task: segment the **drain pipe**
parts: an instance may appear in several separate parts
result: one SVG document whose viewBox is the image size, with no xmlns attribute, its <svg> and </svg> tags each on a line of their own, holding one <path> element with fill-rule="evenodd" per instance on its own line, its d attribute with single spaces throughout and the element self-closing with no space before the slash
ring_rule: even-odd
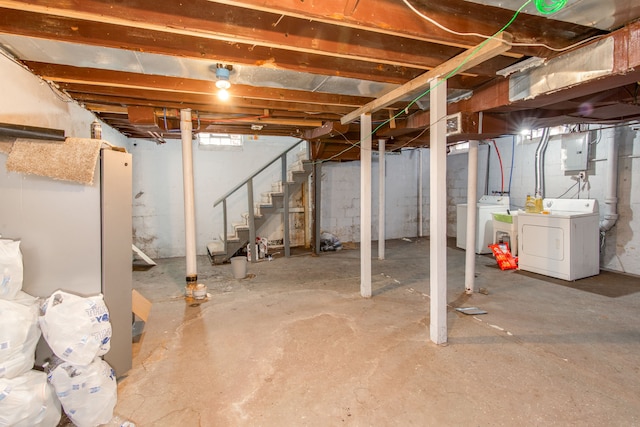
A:
<svg viewBox="0 0 640 427">
<path fill-rule="evenodd" d="M 197 280 L 196 251 L 196 241 L 195 220 L 194 197 L 193 163 L 192 146 L 192 132 L 191 109 L 182 109 L 180 126 L 182 143 L 182 152 L 183 174 L 185 229 L 186 272 L 187 295 L 189 295 L 189 291 L 195 288 Z"/>
<path fill-rule="evenodd" d="M 544 128 L 543 131 L 542 136 L 535 153 L 535 197 L 540 197 L 544 198 L 545 189 L 544 186 L 544 159 L 550 136 L 549 128 Z"/>
<path fill-rule="evenodd" d="M 614 225 L 618 219 L 617 208 L 617 186 L 618 164 L 618 145 L 613 137 L 609 142 L 608 151 L 608 167 L 606 172 L 607 176 L 607 185 L 604 202 L 604 213 L 603 218 L 600 222 L 599 228 L 602 234 L 610 230 Z"/>
</svg>

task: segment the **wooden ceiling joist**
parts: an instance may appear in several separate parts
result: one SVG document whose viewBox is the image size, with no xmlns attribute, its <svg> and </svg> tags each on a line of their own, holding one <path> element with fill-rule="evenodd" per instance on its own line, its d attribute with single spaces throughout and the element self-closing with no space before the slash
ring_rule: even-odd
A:
<svg viewBox="0 0 640 427">
<path fill-rule="evenodd" d="M 395 117 L 372 138 L 387 137 L 389 149 L 428 145 L 428 103 L 415 103 L 405 110 L 410 100 L 425 92 L 430 78 L 446 77 L 451 97 L 464 93 L 471 97 L 449 105 L 449 113 L 462 111 L 464 132 L 454 138 L 477 135 L 478 112 L 484 113 L 483 131 L 509 129 L 518 116 L 543 124 L 563 120 L 627 119 L 638 115 L 637 102 L 625 94 L 638 79 L 640 48 L 636 8 L 616 3 L 615 22 L 627 26 L 604 37 L 616 36 L 616 62 L 612 76 L 603 77 L 593 88 L 583 83 L 529 100 L 511 101 L 508 79 L 495 73 L 533 55 L 551 61 L 565 53 L 540 46 L 545 44 L 559 49 L 607 32 L 593 27 L 562 21 L 553 16 L 515 15 L 514 10 L 461 0 L 435 2 L 424 0 L 194 0 L 188 2 L 145 0 L 108 2 L 101 0 L 0 0 L 0 37 L 3 46 L 37 75 L 51 82 L 106 123 L 133 137 L 149 137 L 144 126 L 153 126 L 154 121 L 133 123 L 127 115 L 130 108 L 145 107 L 155 115 L 159 128 L 168 128 L 174 138 L 180 133 L 173 112 L 190 107 L 201 120 L 199 128 L 248 134 L 302 136 L 322 142 L 325 155 L 337 159 L 356 159 L 355 149 L 339 154 L 350 143 L 358 142 L 357 125 L 347 126 L 366 111 L 377 124 Z M 227 104 L 215 98 L 213 64 L 230 64 L 238 74 Z M 511 38 L 502 40 L 503 46 L 484 57 L 485 40 L 484 36 L 462 34 L 471 31 L 489 36 L 507 25 Z M 593 117 L 580 117 L 574 110 L 577 101 L 593 104 Z M 379 98 L 382 84 L 394 84 L 401 87 Z M 260 131 L 253 132 L 251 121 L 270 120 Z M 460 59 L 476 48 L 479 58 Z M 73 55 L 78 47 L 83 48 L 83 55 Z M 270 71 L 262 80 L 261 69 Z"/>
<path fill-rule="evenodd" d="M 321 8 L 317 2 L 294 0 L 208 0 L 211 2 L 271 13 L 281 16 L 288 16 L 328 23 L 385 34 L 401 35 L 405 37 L 466 49 L 481 43 L 483 39 L 449 32 L 417 17 L 415 13 L 400 0 L 360 0 L 355 8 L 348 13 L 344 14 L 345 0 L 323 0 Z M 490 35 L 495 33 L 511 20 L 514 12 L 509 10 L 461 0 L 449 0 L 445 2 L 437 2 L 422 0 L 410 0 L 411 4 L 426 15 L 447 27 L 464 33 L 464 29 L 473 28 L 475 33 Z M 523 19 L 516 20 L 509 26 L 509 31 L 517 42 L 532 42 L 543 43 L 557 48 L 565 46 L 558 44 L 568 39 L 572 41 L 565 44 L 570 45 L 585 34 L 585 28 L 575 24 L 560 22 L 546 29 L 546 17 L 522 14 Z M 516 46 L 504 55 L 520 58 L 524 55 L 539 56 L 547 56 L 550 52 L 535 46 Z M 588 28 L 590 37 L 603 32 Z M 451 13 L 457 10 L 466 10 L 465 14 Z M 540 33 L 540 28 L 545 28 L 544 34 Z"/>
<path fill-rule="evenodd" d="M 341 119 L 341 123 L 345 124 L 354 121 L 361 115 L 375 112 L 392 104 L 409 95 L 416 94 L 425 89 L 433 79 L 446 77 L 447 78 L 464 71 L 497 55 L 510 49 L 510 43 L 513 37 L 508 33 L 502 32 L 491 39 L 457 56 L 426 73 L 412 80 L 398 88 L 367 104 L 346 115 Z"/>
</svg>

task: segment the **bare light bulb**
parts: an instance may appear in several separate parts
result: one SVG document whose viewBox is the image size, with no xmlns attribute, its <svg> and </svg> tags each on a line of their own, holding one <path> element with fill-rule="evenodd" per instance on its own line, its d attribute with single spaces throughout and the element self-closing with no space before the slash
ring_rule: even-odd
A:
<svg viewBox="0 0 640 427">
<path fill-rule="evenodd" d="M 228 100 L 230 96 L 228 91 L 226 89 L 222 88 L 218 91 L 217 95 L 218 97 L 221 101 L 226 101 Z"/>
</svg>

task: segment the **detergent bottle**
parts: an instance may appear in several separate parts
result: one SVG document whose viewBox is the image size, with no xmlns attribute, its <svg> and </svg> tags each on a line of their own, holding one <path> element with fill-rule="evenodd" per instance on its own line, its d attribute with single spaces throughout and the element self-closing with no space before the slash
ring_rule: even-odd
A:
<svg viewBox="0 0 640 427">
<path fill-rule="evenodd" d="M 536 194 L 536 196 L 534 202 L 534 211 L 537 213 L 541 213 L 543 210 L 543 200 L 540 194 Z"/>
<path fill-rule="evenodd" d="M 525 212 L 528 213 L 535 213 L 536 211 L 536 206 L 534 198 L 530 195 L 527 195 L 525 206 Z"/>
</svg>

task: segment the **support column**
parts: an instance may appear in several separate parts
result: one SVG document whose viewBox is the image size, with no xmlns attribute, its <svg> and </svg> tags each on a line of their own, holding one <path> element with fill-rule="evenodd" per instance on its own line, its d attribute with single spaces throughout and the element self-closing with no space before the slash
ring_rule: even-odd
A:
<svg viewBox="0 0 640 427">
<path fill-rule="evenodd" d="M 472 139 L 469 143 L 468 159 L 467 200 L 467 213 L 466 236 L 465 281 L 465 290 L 468 295 L 474 293 L 475 271 L 475 252 L 476 242 L 477 212 L 476 205 L 477 201 L 478 141 Z"/>
<path fill-rule="evenodd" d="M 284 198 L 283 207 L 283 235 L 284 253 L 285 257 L 290 257 L 291 252 L 290 247 L 289 213 L 289 191 L 288 178 L 287 153 L 284 153 L 281 157 L 281 176 L 283 188 L 283 200 Z"/>
<path fill-rule="evenodd" d="M 418 158 L 419 163 L 418 172 L 418 183 L 417 181 L 418 189 L 418 237 L 422 237 L 424 235 L 423 232 L 423 178 L 423 152 L 421 148 L 418 148 L 419 155 Z"/>
<path fill-rule="evenodd" d="M 249 239 L 249 246 L 251 255 L 250 262 L 253 263 L 257 262 L 258 256 L 258 248 L 256 248 L 256 241 L 255 216 L 254 191 L 253 190 L 253 178 L 250 178 L 247 182 L 248 215 Z"/>
<path fill-rule="evenodd" d="M 379 229 L 378 240 L 378 259 L 383 260 L 385 259 L 385 242 L 386 238 L 385 219 L 386 197 L 385 177 L 386 173 L 385 143 L 385 139 L 378 140 L 379 158 L 379 210 L 378 214 L 379 218 L 378 231 Z"/>
<path fill-rule="evenodd" d="M 197 279 L 196 237 L 195 222 L 194 184 L 193 173 L 192 132 L 191 109 L 182 109 L 180 126 L 182 143 L 183 182 L 184 200 L 185 232 L 186 274 L 186 280 L 187 286 L 191 285 L 195 286 Z"/>
<path fill-rule="evenodd" d="M 360 230 L 361 274 L 361 297 L 372 297 L 371 274 L 371 198 L 371 174 L 372 152 L 372 137 L 371 139 L 372 126 L 371 115 L 367 113 L 360 116 L 360 122 L 361 144 L 360 148 L 361 168 L 361 192 L 360 197 L 361 201 L 360 212 L 361 221 Z"/>
<path fill-rule="evenodd" d="M 446 81 L 431 80 L 430 105 L 430 169 L 431 173 L 430 186 L 430 339 L 438 345 L 447 342 L 447 255 L 446 224 L 447 210 L 446 187 L 446 142 L 447 86 Z"/>
<path fill-rule="evenodd" d="M 321 211 L 321 162 L 317 160 L 313 162 L 313 214 L 313 235 L 312 237 L 315 255 L 319 255 L 321 251 Z"/>
</svg>

